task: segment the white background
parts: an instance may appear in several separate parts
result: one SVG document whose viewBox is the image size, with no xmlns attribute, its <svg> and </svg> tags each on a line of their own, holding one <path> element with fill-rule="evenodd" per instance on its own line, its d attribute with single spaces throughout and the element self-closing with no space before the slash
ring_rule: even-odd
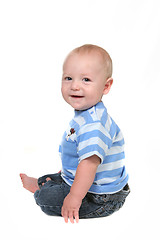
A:
<svg viewBox="0 0 160 240">
<path fill-rule="evenodd" d="M 159 216 L 160 212 L 159 183 L 159 164 L 160 158 L 159 154 L 160 132 L 159 126 L 160 118 L 159 110 L 160 66 L 160 6 L 158 0 L 83 0 L 79 1 L 73 0 L 44 1 L 40 0 L 15 1 L 1 0 L 0 5 L 0 148 L 1 178 L 0 204 L 1 232 L 3 240 L 12 238 L 28 240 L 54 239 L 60 236 L 64 239 L 74 239 L 88 236 L 92 239 L 142 239 L 146 238 L 159 239 Z M 126 166 L 130 176 L 129 182 L 131 189 L 131 193 L 126 202 L 125 206 L 118 212 L 107 218 L 87 220 L 80 220 L 79 224 L 65 224 L 62 218 L 50 217 L 45 215 L 35 203 L 32 194 L 22 188 L 19 173 L 24 172 L 31 176 L 37 177 L 49 173 L 55 173 L 61 169 L 61 163 L 58 152 L 58 147 L 66 125 L 73 115 L 73 110 L 63 100 L 61 94 L 61 72 L 63 60 L 69 51 L 85 43 L 97 44 L 106 49 L 112 57 L 114 70 L 113 76 L 114 83 L 110 93 L 103 100 L 110 114 L 120 127 L 124 135 L 126 144 Z"/>
</svg>

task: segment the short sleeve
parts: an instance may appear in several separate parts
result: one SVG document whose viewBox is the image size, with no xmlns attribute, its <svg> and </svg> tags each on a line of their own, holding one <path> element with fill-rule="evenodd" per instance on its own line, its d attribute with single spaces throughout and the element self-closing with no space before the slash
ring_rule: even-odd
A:
<svg viewBox="0 0 160 240">
<path fill-rule="evenodd" d="M 102 122 L 94 122 L 94 123 L 83 125 L 79 130 L 77 138 L 77 145 L 78 143 L 77 150 L 79 158 L 79 162 L 91 156 L 96 155 L 101 159 L 101 162 L 102 164 L 105 157 L 107 154 L 108 150 L 111 146 L 112 145 L 112 141 L 110 135 L 105 128 L 101 123 Z"/>
</svg>

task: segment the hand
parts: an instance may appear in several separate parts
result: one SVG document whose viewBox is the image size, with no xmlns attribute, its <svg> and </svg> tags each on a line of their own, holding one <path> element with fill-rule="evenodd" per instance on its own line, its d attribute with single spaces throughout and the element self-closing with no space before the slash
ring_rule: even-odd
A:
<svg viewBox="0 0 160 240">
<path fill-rule="evenodd" d="M 68 218 L 69 218 L 71 223 L 74 223 L 74 218 L 77 223 L 79 222 L 79 209 L 81 205 L 82 201 L 82 200 L 77 199 L 75 196 L 70 193 L 69 193 L 64 200 L 61 212 L 61 214 L 64 218 L 65 222 L 68 223 Z"/>
</svg>

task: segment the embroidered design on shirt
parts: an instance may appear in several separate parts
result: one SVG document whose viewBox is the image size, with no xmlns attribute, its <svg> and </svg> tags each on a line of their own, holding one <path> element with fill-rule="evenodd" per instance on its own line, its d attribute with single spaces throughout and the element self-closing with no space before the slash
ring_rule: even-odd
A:
<svg viewBox="0 0 160 240">
<path fill-rule="evenodd" d="M 74 135 L 75 131 L 73 127 L 72 129 L 71 127 L 70 132 L 66 137 L 67 142 L 69 138 L 73 133 Z"/>
</svg>

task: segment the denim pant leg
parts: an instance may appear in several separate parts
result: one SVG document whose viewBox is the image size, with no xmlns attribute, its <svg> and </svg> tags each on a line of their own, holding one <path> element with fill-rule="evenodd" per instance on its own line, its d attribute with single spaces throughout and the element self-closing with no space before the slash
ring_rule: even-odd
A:
<svg viewBox="0 0 160 240">
<path fill-rule="evenodd" d="M 70 186 L 67 185 L 63 180 L 60 175 L 61 174 L 55 174 L 51 175 L 46 175 L 38 179 L 40 190 L 38 190 L 34 193 L 34 197 L 37 204 L 38 205 L 40 206 L 42 211 L 49 215 L 54 216 L 61 216 L 61 210 L 63 203 L 65 197 L 66 197 L 70 190 Z M 49 177 L 53 180 L 51 180 L 47 182 L 43 185 L 42 184 L 43 180 L 45 183 L 45 179 L 48 177 Z"/>
<path fill-rule="evenodd" d="M 105 217 L 110 215 L 119 210 L 123 205 L 126 199 L 126 198 L 130 192 L 130 190 L 128 184 L 122 190 L 114 194 L 106 194 L 102 195 L 87 193 L 87 194 L 83 200 L 82 203 L 79 213 L 79 217 L 82 219 L 87 218 L 94 218 Z"/>
<path fill-rule="evenodd" d="M 62 179 L 61 180 L 61 176 L 60 173 L 56 173 L 54 174 L 48 174 L 43 176 L 38 179 L 38 184 L 41 189 L 42 185 L 42 184 L 47 182 L 46 179 L 47 178 L 49 177 L 51 180 L 57 183 L 60 183 Z"/>
<path fill-rule="evenodd" d="M 63 180 L 60 175 L 60 173 L 56 174 L 54 174 L 46 175 L 38 179 L 40 190 L 38 190 L 34 193 L 34 197 L 36 201 L 37 205 L 39 205 L 40 206 L 42 211 L 49 215 L 54 216 L 61 216 L 61 210 L 63 203 L 64 199 L 68 194 L 70 191 L 70 186 L 67 185 Z M 79 215 L 80 219 L 89 218 L 95 218 L 108 216 L 112 214 L 123 206 L 124 203 L 126 198 L 130 192 L 130 189 L 125 186 L 126 187 L 119 192 L 114 194 L 97 195 L 99 194 L 97 194 L 87 193 L 87 194 L 84 199 L 83 198 L 82 204 L 79 210 Z M 51 179 L 50 181 L 46 182 L 46 177 L 50 177 Z M 43 186 L 42 183 L 46 183 Z"/>
</svg>

